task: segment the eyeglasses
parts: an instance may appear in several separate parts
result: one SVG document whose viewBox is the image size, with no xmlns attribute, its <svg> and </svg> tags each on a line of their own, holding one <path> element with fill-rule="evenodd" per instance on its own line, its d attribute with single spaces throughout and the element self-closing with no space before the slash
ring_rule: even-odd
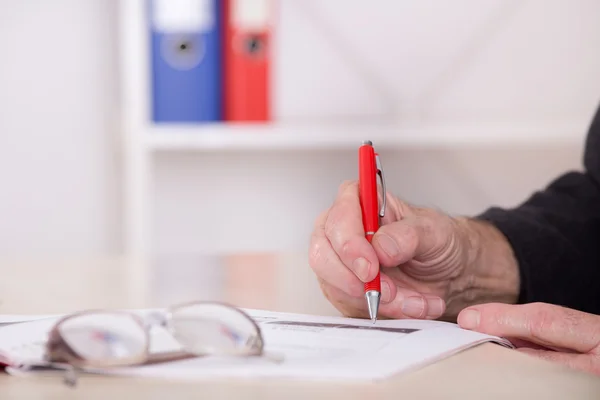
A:
<svg viewBox="0 0 600 400">
<path fill-rule="evenodd" d="M 237 308 L 228 304 L 213 302 L 191 302 L 170 307 L 164 313 L 153 313 L 145 317 L 124 311 L 96 310 L 88 310 L 69 315 L 59 320 L 50 331 L 45 349 L 45 362 L 49 366 L 66 370 L 65 383 L 70 386 L 76 385 L 78 371 L 88 368 L 97 369 L 130 366 L 178 360 L 201 356 L 259 356 L 278 363 L 284 359 L 278 354 L 265 353 L 263 337 L 259 326 L 248 314 Z M 157 325 L 166 329 L 180 346 L 182 350 L 157 353 L 150 353 L 150 329 Z"/>
</svg>

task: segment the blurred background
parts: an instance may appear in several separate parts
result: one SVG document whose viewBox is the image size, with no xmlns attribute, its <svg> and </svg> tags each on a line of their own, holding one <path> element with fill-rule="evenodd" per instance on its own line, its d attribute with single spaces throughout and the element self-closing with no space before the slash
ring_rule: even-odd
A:
<svg viewBox="0 0 600 400">
<path fill-rule="evenodd" d="M 44 301 L 14 303 L 24 288 L 16 276 L 33 281 L 50 297 L 65 292 L 69 276 L 81 286 L 63 305 L 72 308 L 75 295 L 82 296 L 93 286 L 108 296 L 117 286 L 106 275 L 123 273 L 123 267 L 90 267 L 119 260 L 145 260 L 142 267 L 131 267 L 130 279 L 140 284 L 139 304 L 160 304 L 193 297 L 219 298 L 239 295 L 253 278 L 295 297 L 312 290 L 319 295 L 306 260 L 313 219 L 332 202 L 342 181 L 357 178 L 357 149 L 362 139 L 371 139 L 383 158 L 388 189 L 408 201 L 455 214 L 477 214 L 492 205 L 513 206 L 566 170 L 580 169 L 584 136 L 600 98 L 600 2 L 593 0 L 326 0 L 274 0 L 269 15 L 268 85 L 261 89 L 269 92 L 270 117 L 264 121 L 208 121 L 158 124 L 152 120 L 152 76 L 146 2 L 139 0 L 0 0 L 0 256 L 5 277 L 1 279 L 2 310 L 38 310 Z M 286 301 L 254 297 L 239 303 L 261 306 Z M 318 300 L 311 310 L 329 312 L 325 301 Z M 172 1 L 172 16 L 182 12 L 182 1 Z M 125 304 L 125 297 L 114 296 L 110 305 Z M 57 273 L 59 265 L 72 265 Z M 281 255 L 295 254 L 293 261 Z"/>
</svg>

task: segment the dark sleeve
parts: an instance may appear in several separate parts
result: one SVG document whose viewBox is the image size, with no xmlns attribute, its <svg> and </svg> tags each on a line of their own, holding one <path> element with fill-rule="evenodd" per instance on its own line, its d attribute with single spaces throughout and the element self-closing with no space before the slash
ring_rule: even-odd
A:
<svg viewBox="0 0 600 400">
<path fill-rule="evenodd" d="M 584 170 L 580 172 L 568 172 L 552 181 L 547 187 L 534 193 L 519 206 L 509 209 L 493 207 L 476 217 L 491 222 L 505 235 L 512 247 L 518 263 L 521 279 L 519 303 L 544 302 L 561 305 L 583 311 L 600 314 L 600 108 L 596 113 L 587 135 L 584 157 Z"/>
</svg>

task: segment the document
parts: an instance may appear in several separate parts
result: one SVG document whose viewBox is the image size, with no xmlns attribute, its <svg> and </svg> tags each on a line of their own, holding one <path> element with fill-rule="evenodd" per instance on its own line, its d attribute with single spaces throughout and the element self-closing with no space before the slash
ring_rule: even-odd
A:
<svg viewBox="0 0 600 400">
<path fill-rule="evenodd" d="M 242 377 L 309 379 L 314 380 L 375 381 L 417 369 L 484 342 L 491 342 L 510 348 L 514 347 L 508 340 L 462 329 L 455 324 L 426 320 L 380 320 L 374 325 L 369 320 L 274 312 L 262 310 L 244 309 L 260 326 L 265 344 L 265 353 L 280 356 L 282 362 L 275 362 L 267 357 L 198 357 L 175 361 L 131 367 L 89 370 L 90 373 L 125 376 L 177 379 L 229 378 Z M 0 327 L 0 362 L 6 363 L 8 373 L 20 373 L 20 363 L 42 363 L 46 335 L 57 318 L 50 318 Z M 152 342 L 150 350 L 154 353 L 176 351 L 180 348 L 172 336 L 163 328 L 153 328 L 151 335 Z"/>
<path fill-rule="evenodd" d="M 50 318 L 54 316 L 50 315 L 29 315 L 25 314 L 21 315 L 15 314 L 0 314 L 0 326 L 16 323 L 23 322 L 27 322 L 36 320 Z"/>
</svg>

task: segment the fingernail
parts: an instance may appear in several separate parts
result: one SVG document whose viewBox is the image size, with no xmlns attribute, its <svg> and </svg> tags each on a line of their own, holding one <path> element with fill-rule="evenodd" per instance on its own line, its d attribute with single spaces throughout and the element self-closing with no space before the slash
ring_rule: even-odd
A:
<svg viewBox="0 0 600 400">
<path fill-rule="evenodd" d="M 479 324 L 480 318 L 480 312 L 471 308 L 470 310 L 465 310 L 460 313 L 458 321 L 459 325 L 463 328 L 468 329 L 472 329 L 476 328 Z"/>
<path fill-rule="evenodd" d="M 382 282 L 381 285 L 381 301 L 387 303 L 391 301 L 391 289 L 388 284 L 387 282 Z"/>
<path fill-rule="evenodd" d="M 356 259 L 353 263 L 353 269 L 356 274 L 362 281 L 366 281 L 369 271 L 369 267 L 370 263 L 364 258 L 361 257 Z"/>
<path fill-rule="evenodd" d="M 390 236 L 383 234 L 381 234 L 377 239 L 380 247 L 387 255 L 391 257 L 395 257 L 399 252 L 399 249 L 397 244 Z"/>
<path fill-rule="evenodd" d="M 442 299 L 438 298 L 431 298 L 429 299 L 428 300 L 428 314 L 430 317 L 437 318 L 441 316 L 444 313 L 445 309 L 445 303 Z"/>
<path fill-rule="evenodd" d="M 422 297 L 409 297 L 404 300 L 402 307 L 402 312 L 407 316 L 415 318 L 419 318 L 423 316 L 423 312 L 425 308 L 425 303 Z"/>
</svg>

